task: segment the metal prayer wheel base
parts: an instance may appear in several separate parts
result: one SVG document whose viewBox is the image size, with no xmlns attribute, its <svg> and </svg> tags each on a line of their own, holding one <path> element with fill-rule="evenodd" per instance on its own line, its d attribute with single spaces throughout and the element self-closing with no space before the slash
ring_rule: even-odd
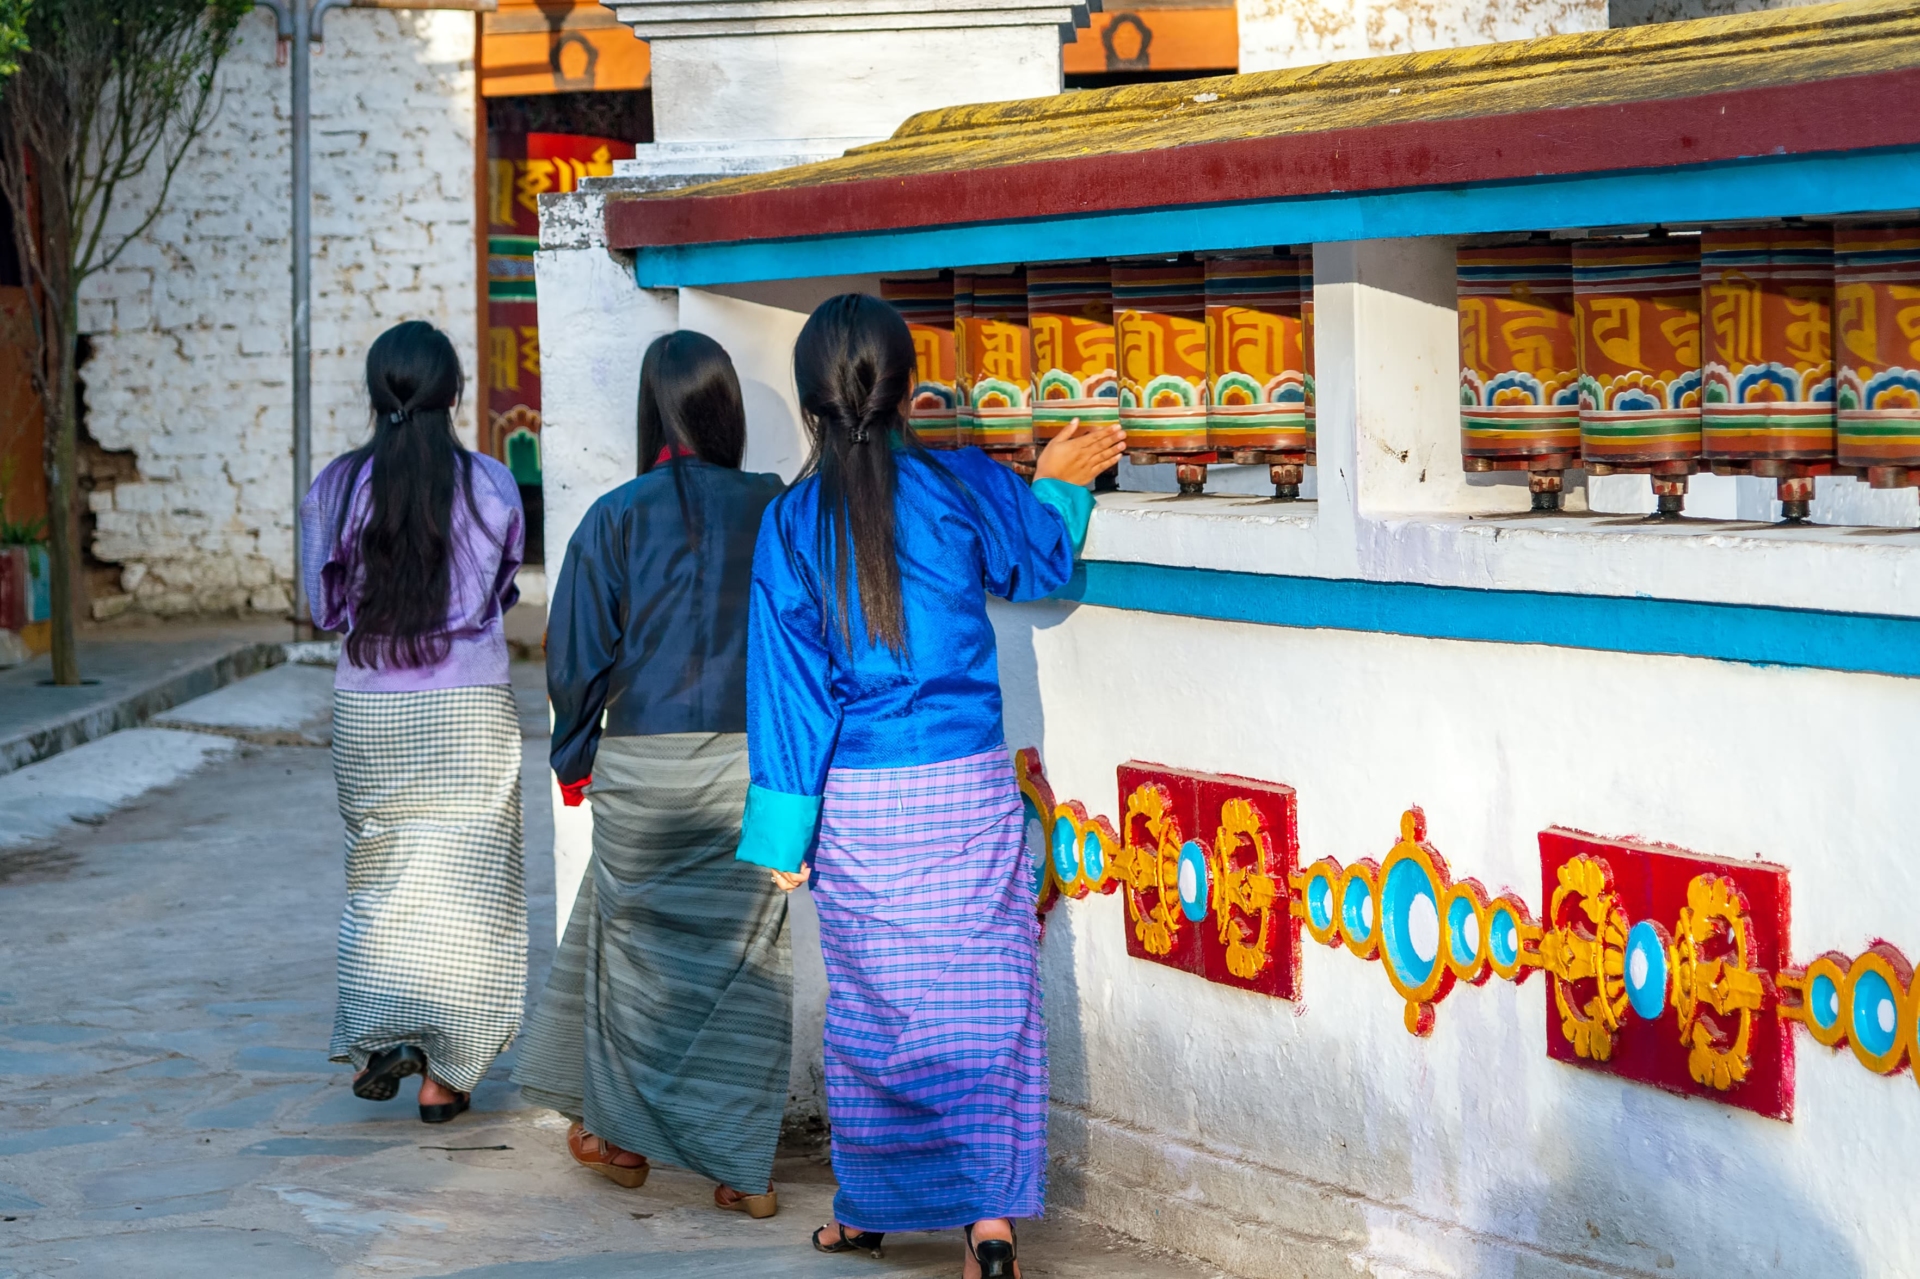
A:
<svg viewBox="0 0 1920 1279">
<path fill-rule="evenodd" d="M 1266 465 L 1275 491 L 1275 501 L 1298 501 L 1304 476 L 1304 467 L 1309 464 L 1310 455 L 1303 452 L 1253 449 L 1234 449 L 1228 456 L 1228 460 L 1239 465 Z"/>
<path fill-rule="evenodd" d="M 1038 450 L 1035 446 L 1029 445 L 1006 449 L 984 449 L 988 456 L 1026 478 L 1031 479 L 1035 473 L 1038 454 Z"/>
<path fill-rule="evenodd" d="M 1678 520 L 1683 516 L 1689 476 L 1702 469 L 1696 459 L 1681 460 L 1640 463 L 1606 463 L 1587 461 L 1584 467 L 1590 476 L 1604 477 L 1619 474 L 1648 474 L 1657 507 L 1648 520 Z"/>
<path fill-rule="evenodd" d="M 1560 510 L 1564 485 L 1564 471 L 1580 466 L 1579 456 L 1569 453 L 1501 457 L 1463 456 L 1462 466 L 1465 473 L 1528 472 L 1532 502 L 1531 509 L 1536 512 L 1556 512 Z"/>
<path fill-rule="evenodd" d="M 1865 468 L 1868 485 L 1874 489 L 1897 489 L 1916 486 L 1917 481 L 1912 469 L 1904 466 L 1874 466 Z"/>
<path fill-rule="evenodd" d="M 1776 495 L 1782 506 L 1781 524 L 1802 524 L 1810 521 L 1810 505 L 1815 493 L 1814 477 L 1821 475 L 1831 475 L 1836 471 L 1831 461 L 1800 461 L 1779 459 L 1727 460 L 1714 459 L 1710 464 L 1713 474 L 1723 476 L 1747 475 L 1776 479 Z"/>
<path fill-rule="evenodd" d="M 1143 466 L 1165 464 L 1174 464 L 1180 495 L 1185 496 L 1201 495 L 1204 491 L 1208 466 L 1219 461 L 1220 457 L 1217 451 L 1185 453 L 1167 453 L 1129 450 L 1127 456 L 1132 465 Z"/>
</svg>

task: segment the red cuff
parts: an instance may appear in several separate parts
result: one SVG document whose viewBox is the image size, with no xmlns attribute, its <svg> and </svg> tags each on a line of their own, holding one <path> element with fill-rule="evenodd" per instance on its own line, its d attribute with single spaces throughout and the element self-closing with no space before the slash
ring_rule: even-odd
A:
<svg viewBox="0 0 1920 1279">
<path fill-rule="evenodd" d="M 575 782 L 569 783 L 560 783 L 563 805 L 569 807 L 576 807 L 581 805 L 585 798 L 585 791 L 592 781 L 592 776 L 590 775 Z"/>
</svg>

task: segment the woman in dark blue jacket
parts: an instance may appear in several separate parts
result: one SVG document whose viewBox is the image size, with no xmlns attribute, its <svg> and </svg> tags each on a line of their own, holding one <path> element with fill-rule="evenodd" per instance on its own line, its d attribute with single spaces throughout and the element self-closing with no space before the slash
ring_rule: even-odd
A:
<svg viewBox="0 0 1920 1279">
<path fill-rule="evenodd" d="M 547 684 L 553 711 L 551 762 L 568 804 L 592 800 L 593 856 L 513 1076 L 530 1097 L 574 1118 L 568 1145 L 577 1160 L 629 1188 L 645 1182 L 649 1156 L 713 1177 L 717 1205 L 764 1218 L 778 1207 L 769 1180 L 789 1083 L 792 967 L 780 939 L 786 901 L 756 868 L 735 860 L 749 778 L 745 735 L 746 634 L 754 549 L 763 512 L 783 487 L 777 476 L 741 472 L 745 426 L 738 380 L 724 349 L 702 334 L 680 331 L 656 340 L 642 365 L 639 422 L 641 475 L 595 502 L 572 539 L 554 589 L 547 641 Z"/>
</svg>

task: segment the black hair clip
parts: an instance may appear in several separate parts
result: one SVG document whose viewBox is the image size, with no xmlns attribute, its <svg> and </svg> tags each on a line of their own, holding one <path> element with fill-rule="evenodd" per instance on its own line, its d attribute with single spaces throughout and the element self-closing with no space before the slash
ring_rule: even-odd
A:
<svg viewBox="0 0 1920 1279">
<path fill-rule="evenodd" d="M 849 436 L 850 441 L 855 444 L 863 444 L 868 441 L 869 430 L 866 424 L 862 422 L 850 427 Z"/>
<path fill-rule="evenodd" d="M 404 423 L 410 415 L 407 409 L 401 409 L 391 412 L 388 416 L 389 422 L 394 425 L 399 425 Z"/>
</svg>

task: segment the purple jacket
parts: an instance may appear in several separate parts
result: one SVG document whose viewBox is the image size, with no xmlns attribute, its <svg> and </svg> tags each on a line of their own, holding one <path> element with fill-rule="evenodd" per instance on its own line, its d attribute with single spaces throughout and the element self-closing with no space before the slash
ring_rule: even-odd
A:
<svg viewBox="0 0 1920 1279">
<path fill-rule="evenodd" d="M 524 552 L 524 514 L 516 483 L 505 466 L 484 454 L 471 454 L 474 503 L 481 519 L 476 525 L 464 493 L 456 490 L 452 513 L 453 559 L 446 630 L 451 642 L 445 658 L 432 666 L 408 668 L 366 668 L 352 664 L 343 650 L 336 672 L 335 689 L 369 692 L 400 692 L 509 683 L 508 654 L 503 626 L 504 613 L 519 599 L 515 578 Z M 370 511 L 371 462 L 363 467 L 353 490 L 351 512 L 337 541 L 335 537 L 352 460 L 347 456 L 334 461 L 317 478 L 302 505 L 302 574 L 314 624 L 324 630 L 350 633 L 363 578 L 358 552 L 359 532 Z"/>
</svg>

